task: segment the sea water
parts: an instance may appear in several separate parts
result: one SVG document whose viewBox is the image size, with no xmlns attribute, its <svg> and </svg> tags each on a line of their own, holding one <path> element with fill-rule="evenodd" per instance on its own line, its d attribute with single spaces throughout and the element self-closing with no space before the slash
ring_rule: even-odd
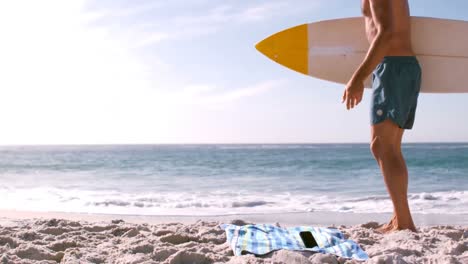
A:
<svg viewBox="0 0 468 264">
<path fill-rule="evenodd" d="M 152 215 L 222 215 L 237 214 L 330 211 L 334 212 L 389 213 L 394 210 L 385 186 L 383 177 L 369 149 L 368 144 L 221 144 L 217 145 L 123 145 L 79 146 L 0 146 L 0 209 L 13 209 L 17 210 Z M 409 172 L 408 200 L 413 213 L 463 214 L 468 212 L 468 143 L 434 144 L 404 144 L 403 149 Z"/>
</svg>

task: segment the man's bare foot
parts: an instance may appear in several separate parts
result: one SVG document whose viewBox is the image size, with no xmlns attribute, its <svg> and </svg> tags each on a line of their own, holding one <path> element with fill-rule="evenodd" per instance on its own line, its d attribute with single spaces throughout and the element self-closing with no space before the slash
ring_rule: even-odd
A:
<svg viewBox="0 0 468 264">
<path fill-rule="evenodd" d="M 387 234 L 395 231 L 408 230 L 409 230 L 415 233 L 419 233 L 418 232 L 415 226 L 408 227 L 392 226 L 391 227 L 387 227 L 387 228 L 381 231 L 375 231 L 382 234 Z"/>
<path fill-rule="evenodd" d="M 417 231 L 416 227 L 412 224 L 409 226 L 403 226 L 399 225 L 395 215 L 394 215 L 388 224 L 385 224 L 375 230 L 375 232 L 383 234 L 386 234 L 394 231 L 405 230 L 407 229 L 413 232 L 417 233 Z"/>
<path fill-rule="evenodd" d="M 378 233 L 384 234 L 389 232 L 393 229 L 396 222 L 396 215 L 394 214 L 392 218 L 388 224 L 384 224 L 380 227 L 375 230 Z"/>
</svg>

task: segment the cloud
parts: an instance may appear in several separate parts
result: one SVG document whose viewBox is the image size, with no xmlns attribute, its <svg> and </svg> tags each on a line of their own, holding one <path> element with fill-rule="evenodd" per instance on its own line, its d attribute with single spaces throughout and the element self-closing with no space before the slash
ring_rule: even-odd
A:
<svg viewBox="0 0 468 264">
<path fill-rule="evenodd" d="M 138 15 L 152 11 L 156 9 L 164 8 L 165 4 L 161 1 L 153 1 L 141 4 L 136 4 L 132 1 L 133 6 L 121 6 L 105 12 L 105 15 L 118 17 L 133 16 Z"/>
<path fill-rule="evenodd" d="M 304 8 L 299 8 L 297 4 L 293 5 L 287 1 L 266 1 L 254 3 L 249 2 L 241 4 L 237 1 L 227 1 L 213 5 L 213 2 L 203 1 L 192 1 L 188 2 L 178 1 L 168 1 L 164 3 L 160 1 L 148 3 L 142 3 L 126 8 L 111 6 L 98 17 L 101 19 L 111 19 L 115 18 L 128 19 L 132 18 L 135 19 L 127 24 L 128 28 L 123 27 L 119 29 L 121 35 L 126 35 L 131 41 L 134 47 L 139 48 L 157 44 L 163 41 L 197 37 L 213 34 L 233 26 L 268 20 L 277 17 L 290 15 L 296 12 L 304 12 Z M 307 3 L 308 6 L 316 6 L 315 0 L 311 3 Z M 90 10 L 95 13 L 97 10 Z"/>
<path fill-rule="evenodd" d="M 217 88 L 212 85 L 207 85 L 189 86 L 181 89 L 177 92 L 171 94 L 167 94 L 166 98 L 176 104 L 191 105 L 216 106 L 217 107 L 227 103 L 233 103 L 245 98 L 256 96 L 266 93 L 285 84 L 285 80 L 266 80 L 250 86 L 229 90 Z"/>
<path fill-rule="evenodd" d="M 208 96 L 204 98 L 206 102 L 211 103 L 218 103 L 216 104 L 222 103 L 231 102 L 239 100 L 243 98 L 256 96 L 267 92 L 274 88 L 278 87 L 285 82 L 281 81 L 265 81 L 255 85 L 226 92 L 219 94 Z"/>
<path fill-rule="evenodd" d="M 236 16 L 237 21 L 242 22 L 259 21 L 267 19 L 274 17 L 277 13 L 279 11 L 288 6 L 286 2 L 268 2 L 256 6 L 252 6 L 247 8 L 241 12 Z"/>
<path fill-rule="evenodd" d="M 198 15 L 192 15 L 176 16 L 168 20 L 170 20 L 163 29 L 160 27 L 154 28 L 158 22 L 148 23 L 144 24 L 145 29 L 140 32 L 140 40 L 136 42 L 136 47 L 143 47 L 155 44 L 165 40 L 170 40 L 197 37 L 212 34 L 218 32 L 228 24 L 245 22 L 252 18 L 251 12 L 247 9 L 243 10 L 237 10 L 232 7 L 233 6 L 224 5 L 211 8 L 208 12 Z"/>
</svg>

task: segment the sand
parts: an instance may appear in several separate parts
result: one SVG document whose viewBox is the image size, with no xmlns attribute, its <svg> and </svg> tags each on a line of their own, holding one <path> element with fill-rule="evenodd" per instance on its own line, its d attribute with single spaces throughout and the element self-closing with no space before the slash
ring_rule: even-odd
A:
<svg viewBox="0 0 468 264">
<path fill-rule="evenodd" d="M 162 223 L 132 223 L 119 219 L 94 221 L 52 218 L 4 218 L 0 223 L 0 263 L 148 263 L 286 263 L 290 264 L 301 263 L 468 263 L 468 228 L 464 226 L 455 226 L 445 225 L 418 227 L 419 234 L 408 231 L 399 231 L 384 235 L 374 231 L 379 224 L 374 222 L 349 226 L 329 226 L 340 229 L 346 237 L 355 241 L 369 254 L 370 260 L 363 262 L 341 258 L 332 255 L 300 251 L 278 250 L 262 256 L 251 255 L 234 256 L 226 241 L 225 233 L 218 225 L 223 222 L 217 221 L 198 220 L 191 223 L 183 223 L 175 221 Z M 240 224 L 252 223 L 233 218 L 229 223 Z M 276 225 L 286 227 L 277 221 Z"/>
</svg>

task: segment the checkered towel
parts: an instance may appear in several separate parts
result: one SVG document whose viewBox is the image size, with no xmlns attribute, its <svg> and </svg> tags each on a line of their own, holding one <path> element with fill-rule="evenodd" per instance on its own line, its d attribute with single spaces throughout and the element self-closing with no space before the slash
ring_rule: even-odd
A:
<svg viewBox="0 0 468 264">
<path fill-rule="evenodd" d="M 302 226 L 286 228 L 282 228 L 269 224 L 265 224 L 247 225 L 239 226 L 231 224 L 221 224 L 220 227 L 226 231 L 227 240 L 236 256 L 240 256 L 243 251 L 249 252 L 258 255 L 262 255 L 278 249 L 305 250 L 323 253 L 328 253 L 347 258 L 351 258 L 364 261 L 368 259 L 368 255 L 363 251 L 357 243 L 351 240 L 346 240 L 341 232 L 337 229 L 316 227 Z M 318 244 L 315 248 L 306 248 L 299 234 L 302 231 L 310 231 Z"/>
</svg>

